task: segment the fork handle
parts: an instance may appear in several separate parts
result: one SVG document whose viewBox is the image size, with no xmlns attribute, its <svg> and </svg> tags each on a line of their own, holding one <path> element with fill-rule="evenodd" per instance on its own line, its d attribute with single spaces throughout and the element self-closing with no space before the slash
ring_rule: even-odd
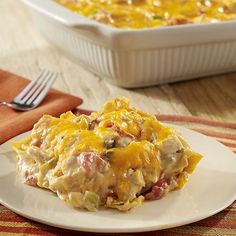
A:
<svg viewBox="0 0 236 236">
<path fill-rule="evenodd" d="M 12 104 L 7 102 L 0 102 L 0 106 L 5 106 L 12 107 Z"/>
</svg>

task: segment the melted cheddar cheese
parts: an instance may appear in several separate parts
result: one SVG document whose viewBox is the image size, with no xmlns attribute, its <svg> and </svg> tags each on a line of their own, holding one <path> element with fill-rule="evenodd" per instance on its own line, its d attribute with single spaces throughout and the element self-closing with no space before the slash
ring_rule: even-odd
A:
<svg viewBox="0 0 236 236">
<path fill-rule="evenodd" d="M 156 199 L 160 198 L 170 191 L 182 187 L 187 181 L 188 174 L 192 172 L 202 156 L 192 151 L 187 143 L 177 134 L 175 130 L 162 124 L 153 116 L 130 107 L 128 99 L 114 99 L 105 104 L 101 110 L 88 116 L 84 115 L 77 116 L 69 112 L 63 114 L 58 118 L 46 114 L 35 124 L 31 134 L 27 138 L 13 143 L 13 147 L 17 153 L 18 163 L 18 170 L 27 184 L 49 189 L 57 194 L 60 198 L 74 207 L 83 208 L 93 211 L 100 206 L 115 208 L 122 211 L 126 211 L 141 204 L 144 199 Z"/>
<path fill-rule="evenodd" d="M 174 25 L 190 23 L 202 23 L 223 21 L 236 19 L 236 0 L 161 0 L 85 0 L 55 0 L 56 2 L 69 9 L 81 15 L 89 18 L 115 27 L 135 29 L 156 27 L 170 25 Z"/>
</svg>

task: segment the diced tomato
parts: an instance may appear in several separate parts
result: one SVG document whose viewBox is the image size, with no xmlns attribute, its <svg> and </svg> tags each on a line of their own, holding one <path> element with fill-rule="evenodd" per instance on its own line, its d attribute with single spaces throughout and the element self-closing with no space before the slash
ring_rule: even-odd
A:
<svg viewBox="0 0 236 236">
<path fill-rule="evenodd" d="M 186 18 L 174 18 L 170 20 L 170 24 L 173 25 L 178 25 L 190 23 L 190 21 Z"/>
<path fill-rule="evenodd" d="M 42 141 L 38 139 L 39 140 L 37 140 L 31 144 L 34 146 L 39 147 L 40 147 L 42 143 Z"/>
<path fill-rule="evenodd" d="M 100 156 L 93 152 L 82 152 L 78 157 L 81 161 L 82 166 L 85 170 L 85 174 L 87 178 L 91 178 L 94 174 L 97 171 L 102 172 L 106 164 L 105 162 Z"/>
<path fill-rule="evenodd" d="M 112 189 L 108 189 L 108 190 L 105 195 L 107 197 L 113 197 L 113 198 L 117 197 L 117 193 Z"/>
<path fill-rule="evenodd" d="M 161 199 L 165 194 L 169 184 L 167 179 L 163 178 L 165 179 L 161 179 L 156 182 L 156 184 L 154 184 L 150 192 L 149 192 L 144 195 L 146 201 L 147 200 L 154 200 Z"/>
<path fill-rule="evenodd" d="M 83 158 L 82 165 L 86 172 L 86 177 L 90 178 L 91 176 L 92 178 L 93 170 L 92 172 L 93 166 L 93 157 L 91 153 L 87 152 L 84 152 L 80 154 L 80 158 Z"/>
<path fill-rule="evenodd" d="M 114 124 L 112 121 L 108 121 L 107 123 L 106 121 L 105 127 L 110 128 L 111 128 L 115 125 Z"/>
<path fill-rule="evenodd" d="M 25 171 L 24 173 L 24 177 L 25 183 L 26 183 L 32 186 L 36 186 L 37 184 L 37 178 L 35 176 L 31 175 L 30 175 L 28 171 Z"/>
</svg>

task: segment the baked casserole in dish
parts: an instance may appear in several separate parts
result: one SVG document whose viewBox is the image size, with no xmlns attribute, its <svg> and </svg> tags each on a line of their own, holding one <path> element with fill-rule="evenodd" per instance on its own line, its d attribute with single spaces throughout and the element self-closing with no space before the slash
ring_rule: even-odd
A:
<svg viewBox="0 0 236 236">
<path fill-rule="evenodd" d="M 106 0 L 102 1 L 48 0 L 21 0 L 29 6 L 36 24 L 40 31 L 51 43 L 64 52 L 67 56 L 86 68 L 104 78 L 111 83 L 124 87 L 139 87 L 200 77 L 232 71 L 236 71 L 236 38 L 235 1 L 231 0 L 196 0 L 192 1 L 178 0 L 169 1 L 159 0 Z M 158 8 L 158 4 L 164 6 Z M 128 6 L 129 11 L 125 12 Z"/>
<path fill-rule="evenodd" d="M 131 107 L 128 100 L 116 98 L 106 103 L 101 110 L 90 115 L 83 115 L 77 116 L 69 112 L 62 114 L 58 119 L 49 115 L 44 115 L 35 125 L 30 135 L 22 140 L 13 142 L 13 147 L 17 154 L 17 168 L 25 183 L 43 188 L 49 189 L 57 194 L 60 198 L 74 207 L 95 211 L 101 206 L 117 209 L 121 211 L 127 211 L 140 205 L 144 200 L 153 200 L 161 198 L 171 191 L 182 188 L 187 181 L 188 175 L 193 172 L 202 156 L 192 150 L 186 141 L 172 128 L 164 125 L 157 121 L 156 117 L 143 112 Z"/>
<path fill-rule="evenodd" d="M 162 26 L 195 23 L 204 23 L 221 21 L 232 20 L 236 20 L 236 0 L 157 0 L 89 0 L 91 1 L 83 0 L 56 0 L 54 1 L 81 15 L 97 21 L 103 23 L 119 28 L 137 28 L 142 29 Z"/>
</svg>

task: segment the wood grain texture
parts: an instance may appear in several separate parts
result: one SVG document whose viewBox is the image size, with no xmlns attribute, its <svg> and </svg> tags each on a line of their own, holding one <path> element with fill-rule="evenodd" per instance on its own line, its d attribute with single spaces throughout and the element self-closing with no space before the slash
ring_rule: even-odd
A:
<svg viewBox="0 0 236 236">
<path fill-rule="evenodd" d="M 4 69 L 28 78 L 33 78 L 41 68 L 46 68 L 61 73 L 54 86 L 58 89 L 83 98 L 84 102 L 81 107 L 84 108 L 96 110 L 109 98 L 117 96 L 124 96 L 130 98 L 132 104 L 148 112 L 162 114 L 171 114 L 194 115 L 214 120 L 232 122 L 236 122 L 236 73 L 228 74 L 206 78 L 193 80 L 186 82 L 181 82 L 146 88 L 138 89 L 123 89 L 107 83 L 104 79 L 97 76 L 87 71 L 80 66 L 70 61 L 66 58 L 52 46 L 45 41 L 43 37 L 39 34 L 33 23 L 28 10 L 19 0 L 0 0 L 0 14 L 1 18 L 0 25 L 0 67 Z"/>
</svg>

